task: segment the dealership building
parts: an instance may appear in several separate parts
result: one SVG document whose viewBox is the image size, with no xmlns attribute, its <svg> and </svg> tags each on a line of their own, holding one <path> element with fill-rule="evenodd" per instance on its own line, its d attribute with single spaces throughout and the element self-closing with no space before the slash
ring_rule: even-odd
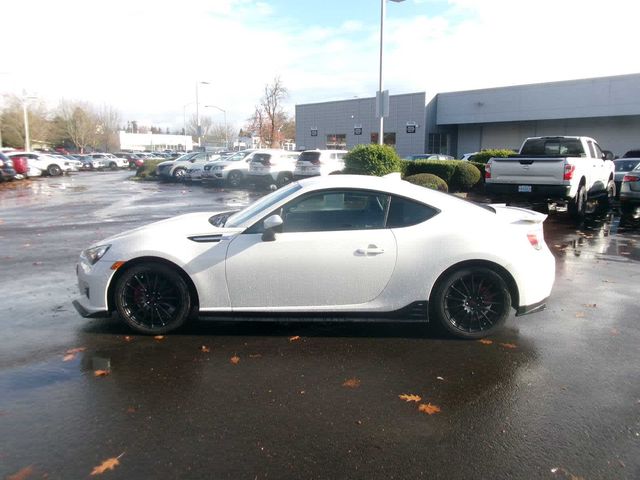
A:
<svg viewBox="0 0 640 480">
<path fill-rule="evenodd" d="M 628 150 L 640 148 L 640 74 L 616 76 L 445 93 L 438 93 L 427 103 L 425 93 L 390 95 L 388 114 L 384 123 L 384 142 L 395 147 L 400 156 L 421 153 L 443 153 L 459 157 L 465 153 L 494 148 L 518 149 L 524 139 L 531 136 L 575 135 L 594 137 L 602 148 L 620 156 Z M 328 148 L 351 148 L 358 144 L 378 142 L 379 121 L 376 117 L 376 98 L 355 98 L 346 100 L 296 105 L 296 141 L 299 149 Z"/>
</svg>

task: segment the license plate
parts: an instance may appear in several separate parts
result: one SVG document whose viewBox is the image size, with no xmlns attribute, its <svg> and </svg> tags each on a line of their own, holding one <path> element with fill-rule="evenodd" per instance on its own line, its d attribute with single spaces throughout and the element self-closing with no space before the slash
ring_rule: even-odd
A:
<svg viewBox="0 0 640 480">
<path fill-rule="evenodd" d="M 525 193 L 531 193 L 532 191 L 532 186 L 530 185 L 519 185 L 518 188 L 518 192 Z"/>
</svg>

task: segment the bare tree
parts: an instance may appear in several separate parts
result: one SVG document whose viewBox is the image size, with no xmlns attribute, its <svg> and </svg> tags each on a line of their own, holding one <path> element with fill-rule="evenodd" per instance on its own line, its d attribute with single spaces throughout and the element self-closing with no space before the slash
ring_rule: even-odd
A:
<svg viewBox="0 0 640 480">
<path fill-rule="evenodd" d="M 119 148 L 119 143 L 118 132 L 121 119 L 120 113 L 112 107 L 108 105 L 103 105 L 96 115 L 97 124 L 96 128 L 97 132 L 97 138 L 98 146 L 104 147 L 104 151 L 113 151 Z"/>
<path fill-rule="evenodd" d="M 49 117 L 49 113 L 44 102 L 40 101 L 26 100 L 14 95 L 5 95 L 5 107 L 2 112 L 0 123 L 2 130 L 3 145 L 20 148 L 24 148 L 25 136 L 25 131 L 23 111 L 23 102 L 27 102 L 27 110 L 29 125 L 30 138 L 32 143 L 46 143 L 50 140 L 51 128 Z"/>
<path fill-rule="evenodd" d="M 267 135 L 266 140 L 272 148 L 278 148 L 280 144 L 279 132 L 283 125 L 283 115 L 282 102 L 288 96 L 288 92 L 281 81 L 280 77 L 276 77 L 271 85 L 265 85 L 264 94 L 261 100 L 261 106 L 267 121 L 267 127 L 266 131 Z"/>
<path fill-rule="evenodd" d="M 71 141 L 82 154 L 87 146 L 96 146 L 97 140 L 99 134 L 98 121 L 98 116 L 90 105 L 85 102 L 61 100 L 59 108 L 59 116 L 61 120 L 61 125 Z"/>
<path fill-rule="evenodd" d="M 254 110 L 254 114 L 247 121 L 245 128 L 245 130 L 253 136 L 259 138 L 259 142 L 258 147 L 261 148 L 266 140 L 265 140 L 268 135 L 267 126 L 265 120 L 265 113 L 260 105 L 256 105 Z"/>
<path fill-rule="evenodd" d="M 202 137 L 206 137 L 210 135 L 213 127 L 214 123 L 211 117 L 205 116 L 200 116 L 200 121 L 201 133 Z M 186 128 L 187 134 L 197 138 L 198 135 L 198 123 L 197 118 L 194 113 L 189 119 L 187 123 Z"/>
<path fill-rule="evenodd" d="M 213 142 L 219 145 L 225 145 L 225 148 L 229 148 L 228 143 L 233 141 L 236 135 L 236 131 L 232 126 L 218 123 L 215 123 L 212 127 L 209 137 Z"/>
</svg>

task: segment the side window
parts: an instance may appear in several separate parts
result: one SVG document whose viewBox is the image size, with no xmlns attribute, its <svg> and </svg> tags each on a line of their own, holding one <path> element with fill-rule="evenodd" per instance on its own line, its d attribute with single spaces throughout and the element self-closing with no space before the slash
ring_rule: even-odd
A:
<svg viewBox="0 0 640 480">
<path fill-rule="evenodd" d="M 282 208 L 281 215 L 283 219 L 283 232 L 303 232 L 379 229 L 384 228 L 389 196 L 381 193 L 362 191 L 337 191 L 333 190 L 312 194 L 293 201 Z"/>
<path fill-rule="evenodd" d="M 431 218 L 440 212 L 436 209 L 428 206 L 402 197 L 392 196 L 386 225 L 389 228 L 401 228 L 416 225 L 425 221 Z"/>
<path fill-rule="evenodd" d="M 595 156 L 595 158 L 602 159 L 603 159 L 603 153 L 598 144 L 594 142 Z"/>
<path fill-rule="evenodd" d="M 596 154 L 595 152 L 593 143 L 590 141 L 588 141 L 588 146 L 591 158 L 596 158 Z"/>
</svg>

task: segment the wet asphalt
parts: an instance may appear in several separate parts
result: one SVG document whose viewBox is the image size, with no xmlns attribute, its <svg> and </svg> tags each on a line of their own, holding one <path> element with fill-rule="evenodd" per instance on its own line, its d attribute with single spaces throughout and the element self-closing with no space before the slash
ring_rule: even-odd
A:
<svg viewBox="0 0 640 480">
<path fill-rule="evenodd" d="M 97 172 L 0 185 L 0 326 L 0 478 L 86 479 L 105 460 L 117 457 L 119 463 L 100 475 L 105 478 L 300 479 L 328 478 L 531 479 L 640 479 L 640 288 L 640 225 L 611 211 L 577 226 L 560 214 L 551 215 L 545 224 L 545 237 L 557 260 L 557 280 L 546 311 L 508 320 L 504 329 L 485 343 L 446 338 L 424 325 L 398 322 L 359 322 L 257 321 L 250 319 L 198 321 L 177 334 L 158 339 L 133 334 L 115 319 L 83 320 L 70 304 L 77 295 L 74 267 L 79 251 L 98 239 L 176 214 L 246 205 L 263 193 L 130 181 L 130 172 Z M 419 395 L 420 402 L 403 401 L 402 394 Z M 108 371 L 108 376 L 95 377 L 95 370 Z"/>
</svg>

